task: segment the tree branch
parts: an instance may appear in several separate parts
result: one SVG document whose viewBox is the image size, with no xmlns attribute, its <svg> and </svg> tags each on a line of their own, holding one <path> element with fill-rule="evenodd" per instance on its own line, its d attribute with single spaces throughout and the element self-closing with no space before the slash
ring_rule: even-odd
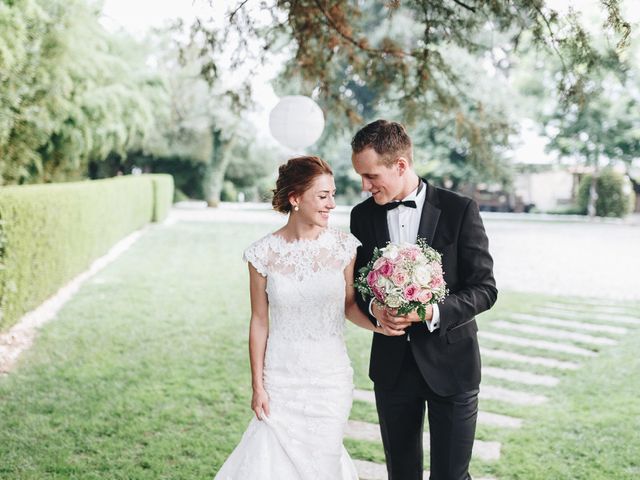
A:
<svg viewBox="0 0 640 480">
<path fill-rule="evenodd" d="M 472 7 L 466 4 L 459 0 L 453 0 L 453 2 L 464 8 L 473 13 L 476 13 L 476 11 L 475 7 Z"/>
<path fill-rule="evenodd" d="M 547 18 L 544 13 L 539 6 L 536 5 L 534 8 L 542 18 L 548 29 L 550 36 L 550 42 L 552 47 L 555 51 L 562 64 L 563 72 L 567 73 L 567 67 L 565 63 L 564 58 L 557 47 L 555 35 Z"/>
<path fill-rule="evenodd" d="M 243 0 L 237 8 L 236 8 L 228 15 L 230 24 L 232 22 L 234 17 L 244 6 L 249 0 Z"/>
<path fill-rule="evenodd" d="M 391 52 L 387 50 L 371 48 L 363 46 L 355 39 L 342 31 L 329 15 L 321 4 L 319 0 L 315 0 L 314 2 L 327 22 L 330 28 L 340 35 L 344 40 L 361 50 L 368 53 L 378 55 L 392 53 L 402 56 L 415 57 L 411 53 L 400 50 L 395 52 Z"/>
</svg>

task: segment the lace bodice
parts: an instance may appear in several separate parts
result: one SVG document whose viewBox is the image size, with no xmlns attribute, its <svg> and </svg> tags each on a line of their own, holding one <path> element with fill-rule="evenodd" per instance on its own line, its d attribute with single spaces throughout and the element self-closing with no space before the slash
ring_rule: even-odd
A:
<svg viewBox="0 0 640 480">
<path fill-rule="evenodd" d="M 282 237 L 272 233 L 253 243 L 244 253 L 244 259 L 250 262 L 260 274 L 267 278 L 267 292 L 270 313 L 269 330 L 269 339 L 278 338 L 300 340 L 305 338 L 318 339 L 325 337 L 342 336 L 344 325 L 344 300 L 345 292 L 344 269 L 354 257 L 360 242 L 351 234 L 331 228 L 326 228 L 317 239 L 288 242 Z"/>
</svg>

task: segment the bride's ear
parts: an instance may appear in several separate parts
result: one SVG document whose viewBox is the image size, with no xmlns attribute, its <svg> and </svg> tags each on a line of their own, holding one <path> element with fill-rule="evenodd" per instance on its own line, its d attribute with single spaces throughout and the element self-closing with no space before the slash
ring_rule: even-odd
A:
<svg viewBox="0 0 640 480">
<path fill-rule="evenodd" d="M 299 199 L 295 194 L 291 193 L 288 197 L 289 204 L 291 205 L 291 210 L 296 210 L 294 209 L 298 206 L 299 200 Z"/>
</svg>

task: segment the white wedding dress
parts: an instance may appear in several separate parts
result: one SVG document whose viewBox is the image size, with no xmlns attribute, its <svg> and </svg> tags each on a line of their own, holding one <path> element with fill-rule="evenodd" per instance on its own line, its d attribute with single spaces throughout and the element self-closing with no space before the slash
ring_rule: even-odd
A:
<svg viewBox="0 0 640 480">
<path fill-rule="evenodd" d="M 353 386 L 353 373 L 343 337 L 345 288 L 344 269 L 354 256 L 359 242 L 350 234 L 327 227 L 317 239 L 288 242 L 278 235 L 270 234 L 255 242 L 245 251 L 244 256 L 267 280 L 266 290 L 270 309 L 269 329 L 264 366 L 264 384 L 269 397 L 270 415 L 262 421 L 253 418 L 238 445 L 217 473 L 216 480 L 353 480 L 358 478 L 355 467 L 343 445 L 343 434 L 352 404 Z"/>
</svg>

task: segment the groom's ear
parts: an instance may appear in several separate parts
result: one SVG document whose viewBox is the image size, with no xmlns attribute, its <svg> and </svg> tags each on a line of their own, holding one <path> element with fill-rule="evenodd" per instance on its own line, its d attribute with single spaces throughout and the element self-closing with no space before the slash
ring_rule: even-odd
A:
<svg viewBox="0 0 640 480">
<path fill-rule="evenodd" d="M 398 169 L 399 175 L 403 175 L 407 170 L 409 167 L 409 163 L 408 161 L 405 157 L 401 156 L 397 158 L 396 163 Z"/>
</svg>

